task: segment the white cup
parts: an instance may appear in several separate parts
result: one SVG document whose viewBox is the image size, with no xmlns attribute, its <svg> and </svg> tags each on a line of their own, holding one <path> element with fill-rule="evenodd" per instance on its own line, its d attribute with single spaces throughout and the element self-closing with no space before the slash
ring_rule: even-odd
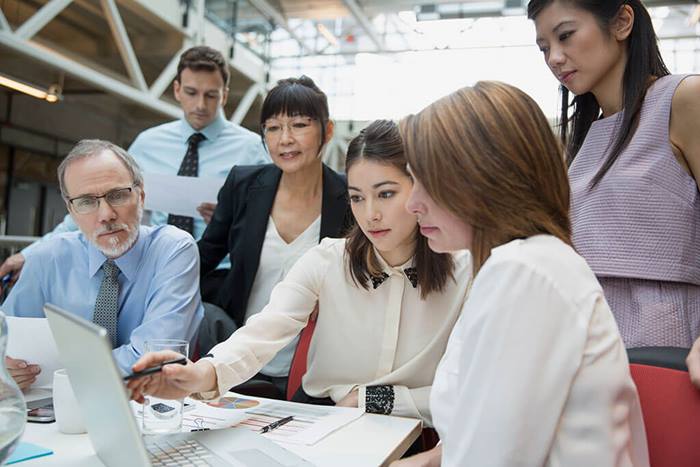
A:
<svg viewBox="0 0 700 467">
<path fill-rule="evenodd" d="M 59 369 L 54 372 L 53 385 L 53 403 L 55 416 L 59 431 L 66 434 L 78 434 L 85 433 L 86 429 L 80 408 L 75 396 L 67 374 L 65 369 Z"/>
</svg>

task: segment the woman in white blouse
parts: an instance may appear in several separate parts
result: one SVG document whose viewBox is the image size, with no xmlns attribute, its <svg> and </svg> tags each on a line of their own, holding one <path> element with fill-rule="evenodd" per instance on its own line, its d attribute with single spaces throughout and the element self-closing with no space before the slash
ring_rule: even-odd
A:
<svg viewBox="0 0 700 467">
<path fill-rule="evenodd" d="M 319 312 L 308 356 L 308 369 L 295 400 L 359 407 L 369 412 L 421 418 L 430 426 L 431 420 L 428 399 L 435 370 L 446 346 L 447 340 L 464 302 L 471 274 L 470 255 L 465 252 L 450 254 L 433 252 L 418 231 L 415 216 L 404 209 L 412 186 L 397 125 L 389 121 L 377 121 L 368 126 L 349 146 L 346 163 L 350 202 L 357 226 L 347 239 L 326 239 L 301 257 L 283 281 L 274 287 L 268 305 L 228 339 L 211 350 L 212 356 L 184 366 L 169 365 L 158 375 L 129 383 L 137 400 L 142 400 L 142 393 L 167 398 L 180 398 L 193 393 L 204 399 L 215 398 L 251 377 L 304 328 L 317 303 Z M 171 353 L 146 354 L 134 367 L 135 371 L 174 357 Z"/>
<path fill-rule="evenodd" d="M 473 286 L 437 371 L 432 390 L 431 405 L 434 423 L 443 443 L 435 449 L 397 463 L 402 466 L 432 465 L 505 467 L 520 466 L 605 467 L 610 466 L 648 466 L 647 448 L 638 396 L 629 372 L 626 352 L 600 286 L 587 264 L 571 247 L 569 218 L 569 188 L 562 154 L 547 121 L 535 102 L 520 90 L 501 83 L 479 82 L 472 88 L 462 88 L 401 123 L 406 153 L 415 182 L 407 208 L 418 216 L 421 233 L 428 238 L 431 249 L 442 252 L 468 248 L 473 254 L 475 276 Z"/>
</svg>

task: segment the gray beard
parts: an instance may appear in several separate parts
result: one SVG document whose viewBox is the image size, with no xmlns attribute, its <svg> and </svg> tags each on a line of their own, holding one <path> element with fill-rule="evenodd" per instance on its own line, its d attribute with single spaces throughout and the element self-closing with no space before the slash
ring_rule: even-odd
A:
<svg viewBox="0 0 700 467">
<path fill-rule="evenodd" d="M 106 224 L 99 227 L 89 238 L 92 244 L 107 257 L 112 259 L 120 257 L 130 249 L 135 243 L 138 238 L 139 228 L 143 214 L 143 206 L 139 203 L 136 220 L 133 224 L 119 223 Z M 98 244 L 97 239 L 100 234 L 120 229 L 124 229 L 128 234 L 127 239 L 122 242 L 116 237 L 110 238 L 110 247 L 104 247 Z"/>
</svg>

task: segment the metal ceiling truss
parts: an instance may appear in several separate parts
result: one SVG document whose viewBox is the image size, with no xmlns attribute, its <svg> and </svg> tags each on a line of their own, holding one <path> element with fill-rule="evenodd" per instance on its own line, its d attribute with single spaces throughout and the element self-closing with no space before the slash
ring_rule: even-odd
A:
<svg viewBox="0 0 700 467">
<path fill-rule="evenodd" d="M 386 49 L 383 39 L 379 35 L 369 19 L 356 0 L 342 0 L 344 4 L 348 7 L 353 16 L 371 40 L 379 52 L 384 52 Z"/>
<path fill-rule="evenodd" d="M 11 28 L 4 14 L 0 8 L 0 31 L 11 31 Z"/>
<path fill-rule="evenodd" d="M 0 44 L 22 55 L 27 56 L 38 62 L 61 71 L 106 92 L 120 97 L 137 105 L 172 118 L 180 118 L 181 108 L 160 98 L 175 77 L 180 54 L 193 44 L 207 42 L 216 47 L 225 46 L 222 42 L 226 39 L 217 31 L 205 30 L 204 8 L 205 4 L 204 0 L 195 1 L 193 18 L 184 34 L 183 46 L 172 58 L 149 87 L 146 81 L 133 46 L 115 0 L 100 0 L 101 5 L 122 61 L 129 76 L 129 81 L 122 80 L 112 74 L 100 71 L 100 67 L 92 63 L 89 59 L 81 57 L 79 61 L 51 48 L 41 41 L 33 40 L 34 36 L 71 4 L 75 0 L 51 0 L 14 30 L 0 8 Z M 248 91 L 234 114 L 237 122 L 241 121 L 262 89 L 262 82 L 264 75 L 262 65 L 257 65 L 248 57 L 243 57 L 237 54 L 236 61 L 237 69 L 255 83 Z M 215 34 L 205 39 L 204 33 Z M 251 66 L 255 69 L 245 69 Z"/>
<path fill-rule="evenodd" d="M 240 125 L 243 119 L 250 109 L 258 96 L 264 91 L 264 87 L 259 83 L 253 83 L 244 95 L 232 115 L 230 120 L 234 123 Z"/>
<path fill-rule="evenodd" d="M 266 0 L 248 0 L 251 5 L 267 18 L 273 22 L 276 26 L 285 30 L 290 36 L 293 39 L 298 43 L 302 53 L 314 54 L 315 52 L 312 48 L 308 47 L 300 36 L 296 33 L 295 28 L 291 27 L 281 12 L 280 12 Z"/>
</svg>

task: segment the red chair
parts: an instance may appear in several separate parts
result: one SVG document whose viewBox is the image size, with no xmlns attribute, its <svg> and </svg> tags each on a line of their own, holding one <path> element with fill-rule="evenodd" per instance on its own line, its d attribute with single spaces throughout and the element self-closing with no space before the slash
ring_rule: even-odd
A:
<svg viewBox="0 0 700 467">
<path fill-rule="evenodd" d="M 688 349 L 661 347 L 628 349 L 631 372 L 639 393 L 647 438 L 651 467 L 700 467 L 700 391 L 691 384 L 685 363 Z"/>
<path fill-rule="evenodd" d="M 301 331 L 300 336 L 293 358 L 290 368 L 287 385 L 287 400 L 291 400 L 294 395 L 301 385 L 302 378 L 307 369 L 307 356 L 311 340 L 316 324 L 316 311 L 311 316 L 305 328 Z"/>
</svg>

